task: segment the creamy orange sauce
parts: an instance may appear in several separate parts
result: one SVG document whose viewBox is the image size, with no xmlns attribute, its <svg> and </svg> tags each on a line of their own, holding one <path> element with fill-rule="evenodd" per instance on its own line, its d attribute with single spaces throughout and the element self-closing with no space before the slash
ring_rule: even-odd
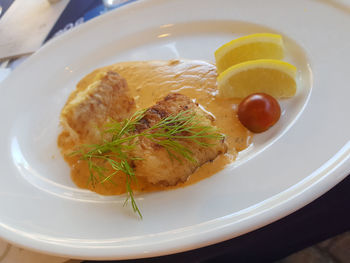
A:
<svg viewBox="0 0 350 263">
<path fill-rule="evenodd" d="M 174 187 L 167 187 L 160 185 L 153 185 L 141 178 L 138 179 L 138 183 L 133 185 L 134 190 L 139 191 L 153 191 L 169 189 L 186 186 L 197 182 L 212 175 L 221 170 L 229 163 L 235 160 L 238 152 L 246 148 L 251 143 L 251 133 L 242 126 L 237 118 L 235 108 L 239 101 L 231 99 L 224 99 L 217 96 L 216 74 L 216 67 L 212 64 L 201 61 L 184 61 L 174 60 L 169 61 L 129 62 L 120 63 L 99 69 L 86 76 L 77 84 L 77 89 L 84 89 L 96 79 L 100 73 L 112 70 L 117 72 L 126 79 L 132 96 L 135 98 L 136 105 L 138 109 L 146 108 L 151 106 L 171 92 L 181 93 L 195 100 L 206 111 L 215 117 L 214 125 L 218 127 L 220 131 L 226 135 L 226 141 L 228 145 L 228 152 L 224 155 L 220 155 L 212 162 L 207 163 L 195 171 L 185 183 L 181 183 Z M 98 193 L 106 195 L 121 194 L 125 192 L 125 176 L 122 174 L 116 174 L 112 183 L 97 184 L 93 187 L 89 182 L 89 170 L 86 162 L 80 161 L 76 158 L 64 156 L 71 168 L 71 176 L 76 185 L 82 188 L 87 188 Z M 64 153 L 73 146 L 64 144 L 65 133 L 63 132 L 58 139 L 58 144 Z"/>
</svg>

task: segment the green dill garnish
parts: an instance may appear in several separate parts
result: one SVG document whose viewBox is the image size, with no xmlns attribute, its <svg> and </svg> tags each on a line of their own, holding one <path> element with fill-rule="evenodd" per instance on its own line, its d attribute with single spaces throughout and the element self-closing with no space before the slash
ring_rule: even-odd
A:
<svg viewBox="0 0 350 263">
<path fill-rule="evenodd" d="M 191 150 L 179 142 L 187 140 L 195 143 L 204 148 L 213 145 L 200 139 L 222 140 L 225 135 L 218 133 L 215 127 L 203 125 L 203 117 L 189 111 L 189 110 L 181 112 L 176 115 L 171 115 L 161 120 L 154 125 L 137 133 L 137 126 L 145 115 L 146 110 L 140 110 L 127 119 L 121 122 L 112 121 L 106 125 L 105 129 L 101 132 L 102 140 L 102 144 L 83 145 L 76 151 L 72 152 L 72 155 L 77 155 L 82 160 L 87 160 L 90 174 L 89 181 L 93 187 L 98 183 L 102 184 L 108 181 L 114 183 L 112 179 L 114 175 L 120 171 L 126 175 L 126 189 L 127 197 L 124 204 L 125 206 L 130 199 L 133 210 L 142 218 L 141 213 L 136 203 L 131 185 L 138 182 L 132 165 L 133 161 L 142 159 L 130 155 L 130 151 L 135 147 L 140 137 L 144 137 L 157 144 L 165 148 L 170 158 L 174 159 L 180 162 L 182 157 L 192 162 L 196 162 Z M 107 163 L 113 169 L 111 171 L 105 167 Z"/>
</svg>

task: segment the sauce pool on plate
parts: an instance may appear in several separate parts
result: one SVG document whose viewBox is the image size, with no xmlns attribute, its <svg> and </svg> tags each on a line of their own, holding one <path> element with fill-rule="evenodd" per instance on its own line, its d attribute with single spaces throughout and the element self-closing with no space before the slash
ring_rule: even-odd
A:
<svg viewBox="0 0 350 263">
<path fill-rule="evenodd" d="M 216 94 L 218 93 L 216 80 L 217 74 L 215 65 L 203 61 L 193 60 L 171 60 L 169 61 L 158 61 L 124 62 L 105 67 L 98 69 L 84 77 L 77 85 L 77 90 L 84 90 L 100 76 L 109 71 L 115 71 L 126 80 L 131 94 L 135 101 L 136 109 L 142 109 L 150 107 L 170 93 L 179 93 L 187 96 L 199 104 L 202 109 L 215 118 L 213 125 L 217 127 L 221 133 L 225 134 L 228 147 L 227 153 L 219 155 L 215 160 L 206 163 L 199 168 L 191 175 L 187 181 L 183 183 L 179 183 L 175 186 L 166 186 L 159 184 L 152 184 L 143 178 L 139 177 L 136 184 L 131 185 L 135 192 L 145 192 L 163 190 L 186 186 L 197 182 L 212 175 L 221 170 L 229 163 L 235 160 L 238 152 L 246 148 L 251 142 L 251 134 L 247 129 L 242 126 L 237 117 L 235 108 L 239 100 L 221 98 Z M 102 184 L 92 185 L 89 181 L 90 174 L 87 162 L 79 160 L 79 158 L 66 155 L 77 145 L 67 142 L 67 132 L 63 131 L 58 138 L 58 144 L 67 162 L 71 168 L 71 175 L 72 179 L 78 187 L 89 189 L 103 195 L 113 195 L 125 193 L 125 177 L 122 173 L 115 174 L 114 183 L 107 182 Z"/>
</svg>

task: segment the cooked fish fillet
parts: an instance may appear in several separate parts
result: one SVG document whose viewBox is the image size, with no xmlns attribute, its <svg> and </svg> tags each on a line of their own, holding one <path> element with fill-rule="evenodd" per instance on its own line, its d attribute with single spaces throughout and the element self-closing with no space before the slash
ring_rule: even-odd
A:
<svg viewBox="0 0 350 263">
<path fill-rule="evenodd" d="M 74 147 L 85 143 L 90 144 L 101 142 L 100 130 L 110 118 L 119 121 L 126 119 L 136 111 L 135 101 L 130 93 L 126 80 L 116 72 L 129 72 L 127 80 L 130 80 L 133 91 L 147 83 L 149 75 L 151 75 L 152 85 L 162 84 L 163 89 L 168 75 L 163 72 L 165 67 L 179 67 L 179 63 L 151 62 L 153 63 L 134 63 L 145 71 L 138 71 L 130 64 L 121 64 L 120 69 L 116 67 L 95 71 L 79 82 L 76 89 L 69 98 L 61 113 L 61 122 L 63 130 L 58 141 L 63 153 L 70 153 Z M 212 146 L 204 147 L 188 140 L 183 140 L 179 142 L 193 152 L 194 163 L 180 156 L 181 162 L 175 159 L 171 159 L 166 149 L 144 137 L 140 137 L 140 142 L 129 155 L 143 159 L 132 162 L 136 176 L 145 178 L 150 183 L 162 185 L 175 185 L 180 182 L 184 182 L 196 169 L 205 163 L 214 160 L 218 155 L 227 151 L 227 146 L 225 142 L 211 139 L 200 139 Z M 173 92 L 149 108 L 137 127 L 137 132 L 141 132 L 157 123 L 168 116 L 188 110 L 202 117 L 203 126 L 211 126 L 214 118 L 203 110 L 187 96 Z M 208 71 L 202 70 L 196 63 L 194 67 L 198 70 L 193 73 L 196 77 L 189 75 L 192 71 L 186 70 L 182 79 L 190 81 L 196 84 L 207 85 L 206 81 L 202 83 L 197 75 Z M 79 185 L 86 185 L 86 177 L 81 177 L 83 182 Z M 181 82 L 184 86 L 189 86 L 189 82 Z M 139 72 L 134 77 L 130 72 Z M 177 87 L 172 81 L 169 85 Z M 184 66 L 193 64 L 187 62 Z M 146 99 L 140 96 L 139 100 Z"/>
<path fill-rule="evenodd" d="M 72 93 L 63 109 L 61 113 L 61 123 L 65 131 L 69 134 L 68 138 L 78 143 L 98 143 L 101 139 L 100 128 L 110 119 L 120 121 L 129 117 L 130 113 L 135 112 L 135 106 L 134 99 L 129 95 L 129 91 L 126 80 L 117 73 L 109 70 L 102 78 L 95 81 L 86 88 L 84 89 L 78 89 Z"/>
<path fill-rule="evenodd" d="M 140 142 L 134 150 L 132 154 L 142 159 L 134 162 L 133 165 L 136 176 L 145 177 L 150 182 L 155 184 L 160 183 L 166 185 L 175 185 L 179 182 L 184 182 L 195 170 L 206 162 L 214 160 L 218 155 L 227 151 L 227 146 L 224 140 L 219 141 L 211 139 L 204 138 L 198 139 L 212 145 L 208 147 L 200 146 L 194 142 L 184 139 L 178 141 L 193 152 L 193 157 L 197 162 L 193 162 L 181 157 L 181 162 L 175 159 L 171 159 L 166 149 L 146 138 L 141 137 Z M 202 110 L 198 105 L 185 95 L 173 93 L 168 95 L 163 99 L 147 110 L 145 115 L 141 120 L 137 128 L 139 132 L 153 126 L 163 119 L 171 115 L 176 115 L 183 111 L 193 112 L 197 115 L 201 116 L 203 126 L 208 126 L 212 125 L 213 118 Z"/>
</svg>

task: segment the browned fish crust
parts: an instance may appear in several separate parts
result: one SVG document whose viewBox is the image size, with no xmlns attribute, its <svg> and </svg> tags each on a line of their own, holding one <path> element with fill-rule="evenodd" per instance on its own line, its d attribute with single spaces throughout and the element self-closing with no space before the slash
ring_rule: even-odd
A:
<svg viewBox="0 0 350 263">
<path fill-rule="evenodd" d="M 201 146 L 191 140 L 185 139 L 177 140 L 186 148 L 190 149 L 196 162 L 192 162 L 182 157 L 178 160 L 170 158 L 166 149 L 146 138 L 140 137 L 140 143 L 133 152 L 133 156 L 141 157 L 142 159 L 134 162 L 134 168 L 137 176 L 142 177 L 146 177 L 148 181 L 155 184 L 160 183 L 166 185 L 175 185 L 180 182 L 184 182 L 196 169 L 205 163 L 214 160 L 218 155 L 227 152 L 227 146 L 224 140 L 220 141 L 204 138 L 198 140 L 212 145 L 207 147 Z M 137 128 L 138 132 L 142 131 L 153 126 L 163 119 L 171 115 L 176 115 L 184 111 L 188 111 L 202 117 L 203 122 L 202 126 L 212 126 L 213 117 L 201 110 L 200 107 L 185 95 L 173 93 L 168 95 L 163 99 L 148 109 Z"/>
</svg>

